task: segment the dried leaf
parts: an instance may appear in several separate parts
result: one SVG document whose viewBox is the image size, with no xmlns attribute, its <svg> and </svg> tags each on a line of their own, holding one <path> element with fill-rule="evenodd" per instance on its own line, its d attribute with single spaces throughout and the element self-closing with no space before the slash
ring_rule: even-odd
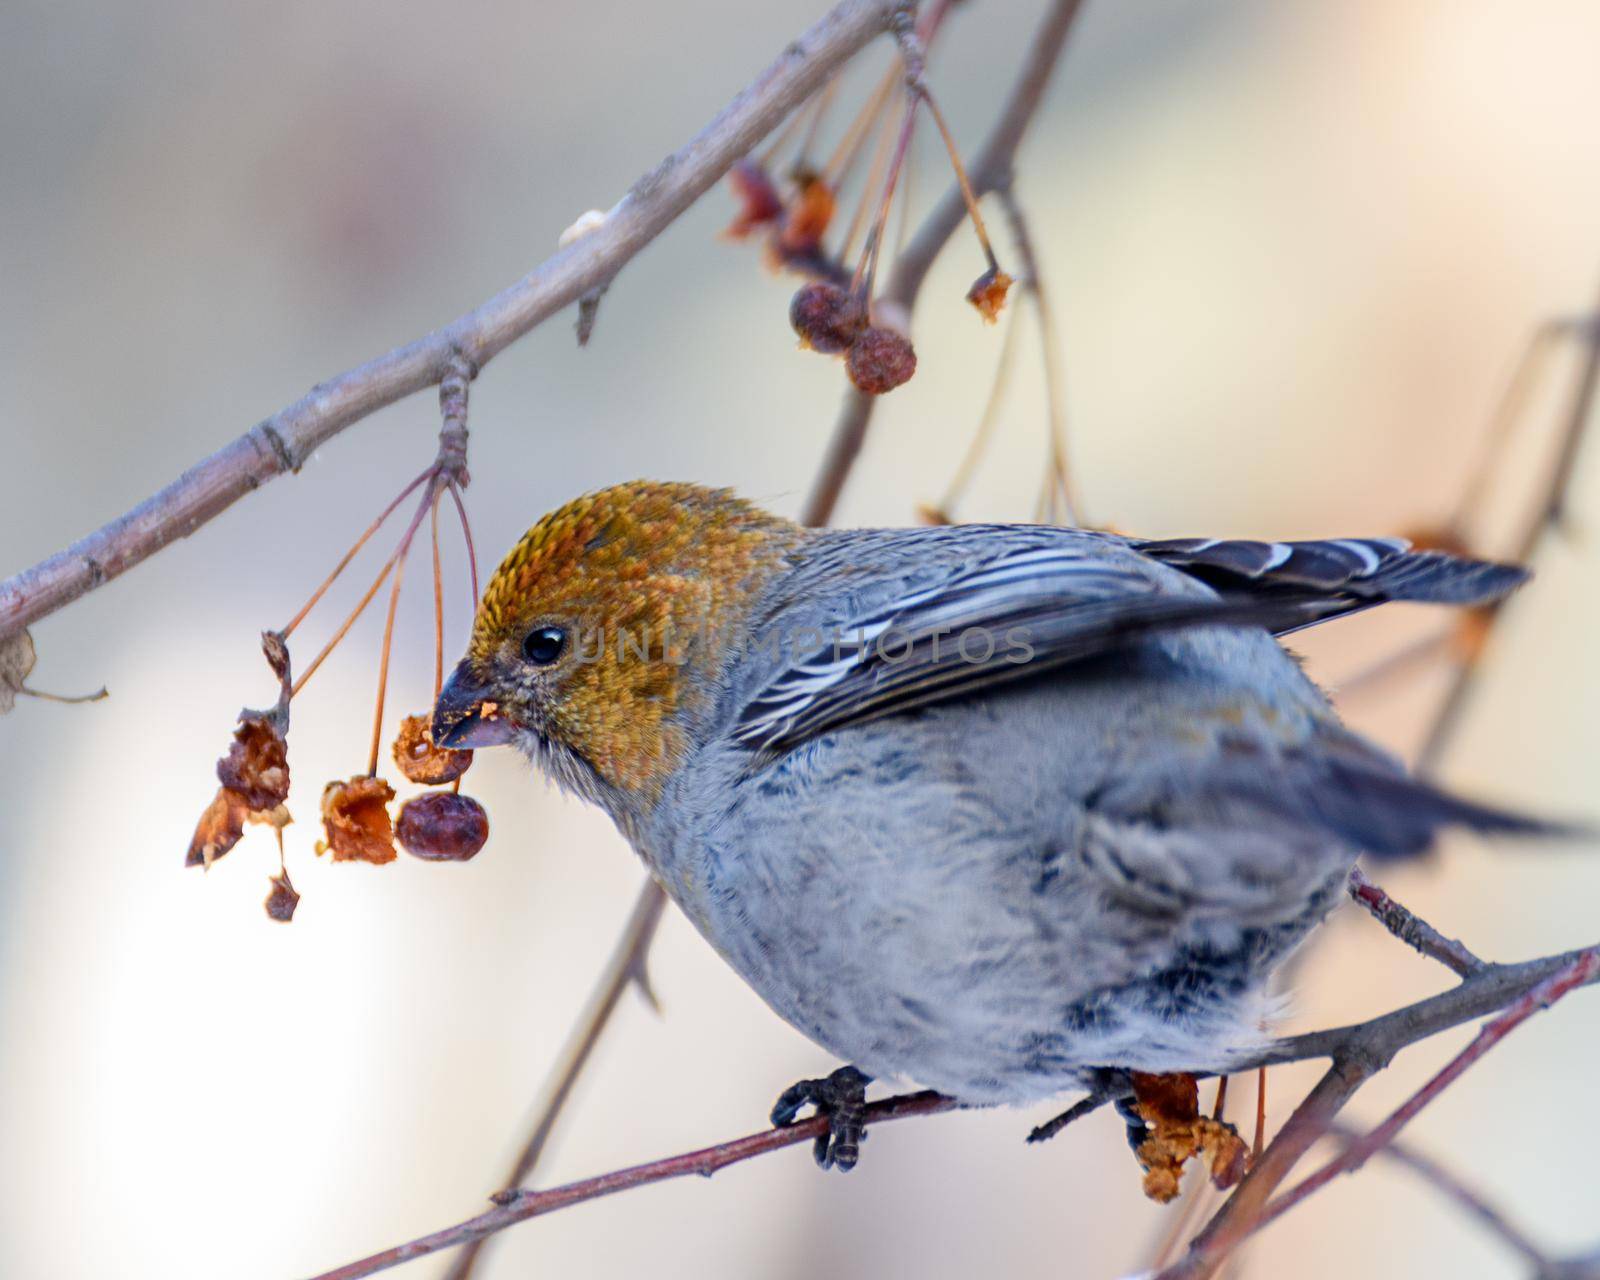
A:
<svg viewBox="0 0 1600 1280">
<path fill-rule="evenodd" d="M 209 866 L 230 851 L 241 837 L 249 808 L 247 801 L 237 793 L 222 786 L 204 811 L 198 823 L 186 855 L 185 866 Z"/>
<path fill-rule="evenodd" d="M 1135 1153 L 1144 1172 L 1144 1195 L 1163 1204 L 1177 1197 L 1185 1164 L 1196 1155 L 1206 1156 L 1214 1184 L 1223 1190 L 1236 1184 L 1248 1165 L 1248 1149 L 1233 1126 L 1199 1114 L 1197 1083 L 1192 1075 L 1178 1073 L 1157 1075 L 1134 1072 L 1132 1078 L 1138 1112 L 1148 1127 L 1148 1134 Z"/>
<path fill-rule="evenodd" d="M 832 220 L 836 209 L 836 197 L 831 187 L 818 175 L 804 174 L 799 177 L 800 186 L 792 202 L 786 210 L 777 239 L 779 250 L 784 255 L 804 255 L 818 250 Z"/>
<path fill-rule="evenodd" d="M 393 755 L 397 766 L 408 781 L 426 785 L 436 785 L 453 781 L 462 775 L 472 763 L 473 751 L 436 747 L 431 736 L 431 721 L 428 715 L 412 715 L 404 718 L 393 746 Z"/>
<path fill-rule="evenodd" d="M 432 792 L 412 798 L 402 807 L 398 825 L 398 840 L 408 853 L 425 860 L 446 861 L 465 861 L 476 855 L 485 844 L 489 831 L 487 815 L 481 805 L 472 798 L 452 792 Z"/>
<path fill-rule="evenodd" d="M 381 778 L 359 775 L 344 782 L 329 782 L 324 791 L 321 804 L 326 838 L 315 847 L 318 854 L 330 851 L 334 861 L 363 861 L 375 864 L 385 864 L 396 859 L 392 824 L 387 805 L 394 797 L 394 790 Z"/>
<path fill-rule="evenodd" d="M 17 695 L 21 691 L 36 662 L 36 652 L 30 633 L 25 629 L 0 641 L 0 714 L 8 713 L 13 709 Z"/>
<path fill-rule="evenodd" d="M 276 713 L 246 710 L 240 714 L 240 721 L 228 753 L 217 762 L 217 776 L 223 787 L 239 794 L 252 811 L 271 810 L 284 803 L 289 795 L 290 780 L 285 737 L 278 727 Z"/>
<path fill-rule="evenodd" d="M 1008 292 L 1014 281 L 1010 275 L 996 267 L 992 267 L 977 278 L 967 292 L 966 299 L 975 307 L 986 322 L 994 323 L 1005 304 Z"/>
<path fill-rule="evenodd" d="M 269 877 L 272 888 L 263 904 L 268 917 L 274 921 L 286 923 L 291 922 L 300 897 L 293 885 L 285 868 L 278 873 Z"/>
<path fill-rule="evenodd" d="M 723 233 L 731 239 L 745 239 L 758 227 L 775 222 L 783 212 L 783 203 L 775 185 L 759 162 L 746 157 L 735 164 L 727 176 L 741 205 L 733 221 Z"/>
</svg>

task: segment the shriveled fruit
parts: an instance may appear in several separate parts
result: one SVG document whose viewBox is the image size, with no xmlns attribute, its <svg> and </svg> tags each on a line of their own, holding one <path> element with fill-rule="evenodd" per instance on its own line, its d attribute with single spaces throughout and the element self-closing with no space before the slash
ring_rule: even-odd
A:
<svg viewBox="0 0 1600 1280">
<path fill-rule="evenodd" d="M 412 715 L 404 718 L 393 746 L 393 754 L 397 767 L 409 781 L 426 785 L 436 785 L 453 781 L 462 775 L 472 763 L 473 751 L 437 747 L 431 737 L 431 718 L 426 715 Z"/>
<path fill-rule="evenodd" d="M 334 861 L 361 861 L 383 865 L 396 859 L 393 826 L 387 807 L 395 793 L 384 779 L 361 775 L 342 782 L 330 782 L 324 791 L 321 803 L 326 839 L 317 846 L 317 853 L 330 852 Z"/>
<path fill-rule="evenodd" d="M 883 394 L 903 384 L 913 376 L 917 363 L 914 350 L 909 340 L 894 330 L 878 326 L 869 326 L 861 333 L 850 347 L 847 357 L 847 370 L 851 380 L 858 389 L 869 395 Z"/>
<path fill-rule="evenodd" d="M 489 830 L 487 814 L 481 805 L 470 797 L 450 792 L 431 792 L 409 799 L 401 809 L 398 825 L 398 835 L 402 848 L 417 858 L 436 861 L 465 861 L 476 855 L 486 842 Z"/>
<path fill-rule="evenodd" d="M 867 319 L 864 304 L 840 286 L 826 281 L 812 281 L 800 287 L 792 297 L 789 312 L 790 323 L 806 347 L 824 354 L 835 354 L 849 349 L 866 327 Z"/>
</svg>

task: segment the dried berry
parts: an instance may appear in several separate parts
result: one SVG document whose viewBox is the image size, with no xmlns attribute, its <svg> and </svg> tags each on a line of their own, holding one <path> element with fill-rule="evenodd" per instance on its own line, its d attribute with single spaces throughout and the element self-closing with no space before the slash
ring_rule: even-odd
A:
<svg viewBox="0 0 1600 1280">
<path fill-rule="evenodd" d="M 436 785 L 453 781 L 464 773 L 473 761 L 473 751 L 437 747 L 432 741 L 430 716 L 413 714 L 404 718 L 393 746 L 393 755 L 398 768 L 409 781 L 426 785 Z"/>
<path fill-rule="evenodd" d="M 1005 304 L 1009 289 L 1014 282 L 1011 276 L 997 267 L 992 267 L 977 278 L 969 289 L 966 298 L 979 312 L 986 322 L 994 323 Z"/>
<path fill-rule="evenodd" d="M 1246 1146 L 1233 1126 L 1200 1114 L 1195 1077 L 1185 1074 L 1149 1074 L 1134 1072 L 1132 1076 L 1137 1109 L 1149 1132 L 1135 1152 L 1144 1173 L 1144 1195 L 1164 1204 L 1177 1196 L 1185 1163 L 1198 1154 L 1209 1159 L 1212 1180 L 1219 1189 L 1228 1189 L 1242 1177 L 1248 1162 Z"/>
<path fill-rule="evenodd" d="M 412 798 L 402 807 L 398 824 L 398 838 L 407 852 L 420 859 L 442 861 L 465 861 L 476 855 L 486 842 L 489 828 L 486 812 L 478 802 L 466 796 L 450 792 L 431 792 Z"/>
<path fill-rule="evenodd" d="M 741 206 L 734 220 L 724 233 L 732 239 L 743 239 L 760 226 L 775 222 L 783 212 L 783 205 L 780 195 L 760 162 L 746 157 L 735 164 L 727 175 Z"/>
<path fill-rule="evenodd" d="M 794 294 L 790 304 L 789 319 L 803 346 L 824 354 L 835 354 L 849 349 L 866 327 L 866 310 L 860 299 L 852 296 L 849 291 L 833 283 L 814 281 L 804 285 Z"/>
<path fill-rule="evenodd" d="M 239 794 L 249 809 L 258 811 L 273 809 L 287 800 L 290 783 L 286 742 L 275 713 L 246 710 L 241 713 L 229 752 L 217 762 L 217 776 L 223 787 Z"/>
<path fill-rule="evenodd" d="M 285 869 L 269 877 L 272 888 L 263 905 L 269 918 L 275 921 L 286 923 L 291 922 L 301 896 L 294 888 Z"/>
<path fill-rule="evenodd" d="M 876 326 L 865 328 L 850 347 L 847 358 L 847 370 L 853 384 L 865 394 L 880 395 L 900 386 L 912 377 L 916 368 L 916 357 L 910 340 L 893 330 Z"/>
<path fill-rule="evenodd" d="M 362 861 L 383 865 L 395 859 L 392 824 L 387 806 L 394 797 L 393 789 L 381 778 L 358 775 L 345 782 L 329 782 L 322 796 L 322 815 L 327 839 L 317 844 L 317 853 L 331 852 L 334 861 Z"/>
<path fill-rule="evenodd" d="M 818 175 L 807 173 L 798 176 L 799 188 L 791 205 L 787 207 L 778 238 L 778 247 L 783 256 L 804 255 L 818 250 L 835 213 L 836 197 L 831 187 Z"/>
<path fill-rule="evenodd" d="M 242 836 L 245 819 L 249 811 L 248 803 L 237 793 L 222 786 L 202 814 L 192 838 L 185 860 L 185 866 L 209 866 L 230 851 Z"/>
</svg>

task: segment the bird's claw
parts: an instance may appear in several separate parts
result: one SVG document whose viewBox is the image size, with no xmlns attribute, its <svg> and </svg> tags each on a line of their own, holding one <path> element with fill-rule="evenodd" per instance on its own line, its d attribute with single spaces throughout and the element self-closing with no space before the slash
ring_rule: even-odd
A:
<svg viewBox="0 0 1600 1280">
<path fill-rule="evenodd" d="M 859 1159 L 859 1146 L 865 1135 L 864 1119 L 866 1086 L 870 1078 L 852 1066 L 845 1066 L 822 1078 L 802 1080 L 784 1090 L 771 1111 L 771 1123 L 778 1127 L 786 1127 L 794 1123 L 801 1108 L 809 1104 L 828 1120 L 828 1130 L 816 1139 L 813 1152 L 817 1163 L 823 1170 L 834 1166 L 844 1173 L 853 1168 Z"/>
</svg>

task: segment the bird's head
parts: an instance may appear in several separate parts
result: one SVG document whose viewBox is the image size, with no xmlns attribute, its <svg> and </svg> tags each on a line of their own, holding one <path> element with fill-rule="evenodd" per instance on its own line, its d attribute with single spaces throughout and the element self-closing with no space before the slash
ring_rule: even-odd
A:
<svg viewBox="0 0 1600 1280">
<path fill-rule="evenodd" d="M 738 627 L 755 592 L 805 535 L 800 527 L 748 505 L 725 490 L 640 481 L 597 491 L 549 513 L 527 532 L 505 558 L 483 591 L 466 654 L 452 673 L 434 708 L 433 737 L 440 746 L 475 747 L 516 742 L 558 781 L 594 799 L 619 795 L 648 804 L 693 743 L 694 718 L 707 707 L 724 648 Z"/>
</svg>

